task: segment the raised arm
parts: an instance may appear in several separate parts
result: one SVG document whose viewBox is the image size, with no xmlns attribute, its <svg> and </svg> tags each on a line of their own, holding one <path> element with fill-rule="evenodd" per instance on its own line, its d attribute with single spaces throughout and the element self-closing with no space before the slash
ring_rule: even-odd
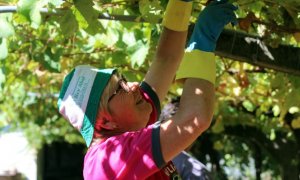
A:
<svg viewBox="0 0 300 180">
<path fill-rule="evenodd" d="M 189 20 L 192 8 L 192 2 L 188 1 L 174 0 L 170 0 L 167 7 L 165 16 L 163 20 L 163 24 L 164 28 L 160 38 L 156 53 L 155 58 L 150 67 L 145 77 L 145 81 L 150 85 L 151 85 L 161 101 L 165 98 L 170 86 L 174 79 L 176 71 L 183 57 L 186 40 L 188 25 Z"/>
<path fill-rule="evenodd" d="M 217 40 L 225 25 L 230 22 L 234 23 L 236 19 L 233 11 L 237 8 L 225 0 L 215 0 L 204 9 L 199 16 L 197 21 L 182 62 L 177 73 L 176 79 L 180 79 L 184 80 L 183 92 L 181 99 L 179 108 L 176 114 L 171 118 L 163 122 L 160 127 L 160 137 L 162 153 L 165 161 L 169 161 L 196 140 L 199 135 L 207 129 L 210 125 L 213 114 L 214 98 L 215 69 L 214 52 Z"/>
</svg>

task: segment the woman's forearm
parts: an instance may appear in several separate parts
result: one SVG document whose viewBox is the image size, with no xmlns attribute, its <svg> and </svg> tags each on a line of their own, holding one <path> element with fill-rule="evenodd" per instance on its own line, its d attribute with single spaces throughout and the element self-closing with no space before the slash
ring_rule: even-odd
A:
<svg viewBox="0 0 300 180">
<path fill-rule="evenodd" d="M 158 45 L 156 55 L 154 60 L 145 78 L 146 81 L 153 87 L 161 101 L 164 99 L 174 79 L 175 74 L 177 70 L 183 56 L 187 33 L 186 31 L 180 32 L 171 30 L 164 28 Z"/>
<path fill-rule="evenodd" d="M 183 93 L 181 97 L 180 104 L 179 108 L 174 116 L 168 120 L 164 121 L 161 125 L 161 130 L 160 134 L 161 140 L 162 154 L 166 161 L 170 160 L 174 157 L 181 151 L 187 147 L 197 139 L 210 125 L 212 118 L 213 114 L 214 100 L 214 85 L 210 82 L 205 80 L 199 79 L 195 79 L 191 78 L 185 80 Z"/>
</svg>

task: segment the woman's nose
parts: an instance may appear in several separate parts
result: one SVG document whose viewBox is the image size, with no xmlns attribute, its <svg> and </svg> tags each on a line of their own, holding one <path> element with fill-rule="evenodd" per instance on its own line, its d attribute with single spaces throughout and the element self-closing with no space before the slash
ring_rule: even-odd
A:
<svg viewBox="0 0 300 180">
<path fill-rule="evenodd" d="M 128 85 L 130 90 L 133 92 L 134 92 L 139 89 L 139 83 L 137 82 L 127 82 L 127 86 Z"/>
</svg>

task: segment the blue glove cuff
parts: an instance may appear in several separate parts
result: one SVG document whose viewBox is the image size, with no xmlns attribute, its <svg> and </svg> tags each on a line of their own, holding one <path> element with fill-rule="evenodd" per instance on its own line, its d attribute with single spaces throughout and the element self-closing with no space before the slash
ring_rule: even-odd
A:
<svg viewBox="0 0 300 180">
<path fill-rule="evenodd" d="M 191 51 L 195 49 L 201 50 L 207 52 L 214 52 L 216 47 L 216 43 L 215 40 L 207 38 L 210 36 L 208 35 L 206 35 L 205 32 L 201 32 L 203 33 L 193 33 L 189 41 L 188 45 L 186 49 L 189 49 L 187 50 Z"/>
</svg>

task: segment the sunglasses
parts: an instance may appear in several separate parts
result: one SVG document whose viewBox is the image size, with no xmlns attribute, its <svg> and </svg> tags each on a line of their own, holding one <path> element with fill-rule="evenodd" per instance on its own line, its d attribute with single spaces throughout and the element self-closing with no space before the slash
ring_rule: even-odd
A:
<svg viewBox="0 0 300 180">
<path fill-rule="evenodd" d="M 116 95 L 123 90 L 124 91 L 127 93 L 131 92 L 130 91 L 130 89 L 127 84 L 127 81 L 123 75 L 118 82 L 118 86 L 114 93 L 109 97 L 108 102 Z"/>
</svg>

